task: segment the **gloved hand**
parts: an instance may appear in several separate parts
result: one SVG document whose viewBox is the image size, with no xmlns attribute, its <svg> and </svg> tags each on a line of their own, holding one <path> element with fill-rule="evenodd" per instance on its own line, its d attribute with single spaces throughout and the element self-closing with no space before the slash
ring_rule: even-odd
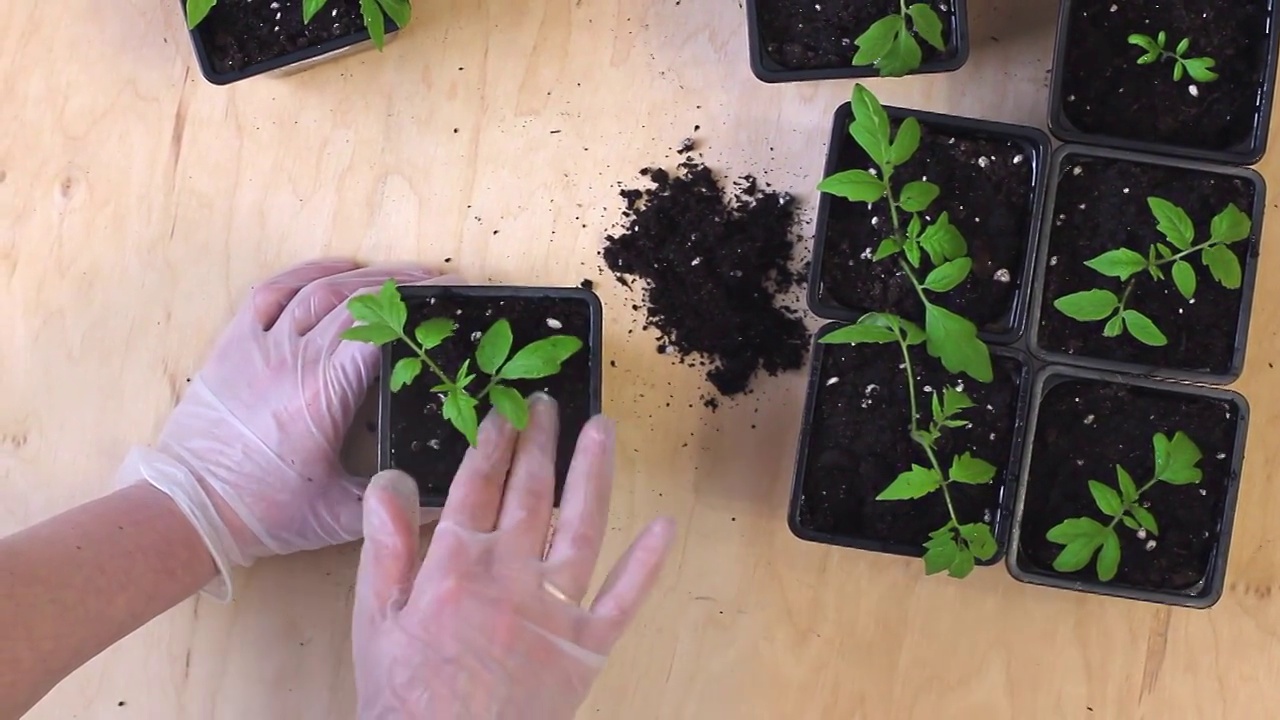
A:
<svg viewBox="0 0 1280 720">
<path fill-rule="evenodd" d="M 437 275 L 417 266 L 360 267 L 349 261 L 323 261 L 299 265 L 257 286 L 218 341 L 204 368 L 194 377 L 153 448 L 133 451 L 119 472 L 120 482 L 147 481 L 173 498 L 204 537 L 221 576 L 206 591 L 224 601 L 231 597 L 229 566 L 248 566 L 257 558 L 319 548 L 356 539 L 362 534 L 360 491 L 366 481 L 351 477 L 340 464 L 339 453 L 345 434 L 378 369 L 379 349 L 373 345 L 342 341 L 339 335 L 354 323 L 344 304 L 353 293 L 378 286 L 390 277 L 408 283 L 427 281 Z"/>
<path fill-rule="evenodd" d="M 556 403 L 543 395 L 532 398 L 528 429 L 519 434 L 494 412 L 481 426 L 477 448 L 468 452 L 457 474 L 424 562 L 418 568 L 418 494 L 411 478 L 395 470 L 375 475 L 364 499 L 365 540 L 357 579 L 353 627 L 353 648 L 360 720 L 571 720 L 611 651 L 652 588 L 676 531 L 668 519 L 651 522 L 613 569 L 588 610 L 578 605 L 586 595 L 606 530 L 614 460 L 612 423 L 602 417 L 594 418 L 581 432 L 564 491 L 560 516 L 548 550 L 546 541 L 552 516 L 557 419 Z"/>
</svg>

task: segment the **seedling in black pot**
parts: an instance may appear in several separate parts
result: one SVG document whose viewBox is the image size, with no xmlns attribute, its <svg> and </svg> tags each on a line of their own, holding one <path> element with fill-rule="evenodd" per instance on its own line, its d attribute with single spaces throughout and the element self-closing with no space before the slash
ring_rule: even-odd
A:
<svg viewBox="0 0 1280 720">
<path fill-rule="evenodd" d="M 898 10 L 878 20 L 855 40 L 858 50 L 851 63 L 856 66 L 874 66 L 882 76 L 900 77 L 919 69 L 923 58 L 920 39 L 940 52 L 946 51 L 946 46 L 943 37 L 943 23 L 937 12 L 928 2 L 918 2 L 908 6 L 904 0 L 900 0 Z"/>
<path fill-rule="evenodd" d="M 1216 65 L 1216 59 L 1209 57 L 1186 57 L 1191 45 L 1191 38 L 1185 38 L 1172 50 L 1165 49 L 1168 37 L 1166 32 L 1160 31 L 1154 38 L 1145 34 L 1136 33 L 1129 36 L 1129 42 L 1147 51 L 1135 61 L 1140 65 L 1148 65 L 1160 61 L 1171 60 L 1173 64 L 1173 78 L 1175 82 L 1182 81 L 1184 77 L 1189 75 L 1193 80 L 1200 82 L 1211 82 L 1219 78 L 1219 74 L 1210 69 Z"/>
</svg>

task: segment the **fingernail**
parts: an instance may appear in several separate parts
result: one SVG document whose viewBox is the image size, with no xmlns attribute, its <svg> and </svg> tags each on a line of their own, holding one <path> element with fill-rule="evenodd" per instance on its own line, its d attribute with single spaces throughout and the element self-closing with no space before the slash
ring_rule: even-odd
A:
<svg viewBox="0 0 1280 720">
<path fill-rule="evenodd" d="M 554 406 L 556 401 L 549 395 L 543 392 L 535 392 L 529 398 L 531 407 L 536 406 Z"/>
<path fill-rule="evenodd" d="M 395 496 L 398 502 L 404 507 L 416 507 L 419 502 L 419 494 L 417 486 L 413 479 L 407 474 L 398 470 L 386 470 L 375 475 L 370 484 L 371 489 L 376 486 Z"/>
<path fill-rule="evenodd" d="M 598 432 L 601 438 L 607 441 L 611 441 L 615 440 L 617 427 L 616 422 L 610 417 L 602 414 L 595 417 L 595 421 Z"/>
</svg>

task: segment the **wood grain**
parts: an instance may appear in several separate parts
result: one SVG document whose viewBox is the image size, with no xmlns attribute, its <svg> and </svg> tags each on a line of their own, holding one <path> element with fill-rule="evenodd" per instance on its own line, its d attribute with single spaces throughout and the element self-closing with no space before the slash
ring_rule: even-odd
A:
<svg viewBox="0 0 1280 720">
<path fill-rule="evenodd" d="M 1270 522 L 1280 514 L 1280 490 L 1270 479 L 1280 455 L 1270 433 L 1280 427 L 1280 387 L 1272 361 L 1280 348 L 1276 255 L 1264 254 L 1246 374 L 1238 385 L 1253 404 L 1253 426 L 1225 598 L 1212 612 L 1173 610 L 1018 585 L 997 567 L 962 583 L 923 578 L 914 562 L 800 543 L 783 520 L 804 383 L 800 374 L 765 381 L 756 395 L 711 415 L 696 400 L 705 389 L 699 374 L 659 356 L 629 307 L 635 299 L 600 270 L 597 249 L 622 208 L 616 190 L 647 164 L 670 162 L 682 137 L 697 136 L 710 163 L 728 173 L 751 172 L 798 193 L 811 211 L 832 111 L 851 89 L 845 82 L 766 87 L 748 73 L 743 9 L 733 0 L 436 0 L 420 2 L 415 23 L 384 52 L 357 55 L 283 80 L 262 79 L 219 90 L 198 78 L 175 1 L 0 3 L 0 300 L 7 320 L 0 347 L 0 533 L 12 530 L 103 492 L 128 445 L 152 439 L 215 335 L 252 282 L 290 263 L 323 254 L 444 263 L 475 281 L 563 284 L 596 279 L 608 312 L 606 406 L 621 422 L 621 474 L 605 557 L 613 559 L 644 521 L 661 512 L 679 518 L 683 538 L 654 599 L 612 660 L 582 716 L 612 718 L 1268 718 L 1280 700 L 1280 607 L 1272 599 L 1280 568 Z M 262 563 L 245 576 L 230 607 L 192 599 L 110 650 L 65 682 L 31 714 L 31 718 L 351 718 L 354 703 L 348 625 L 357 550 L 346 548 Z M 1042 126 L 1056 4 L 1050 0 L 971 0 L 974 55 L 958 74 L 872 83 L 885 102 Z M 1260 169 L 1274 182 L 1280 175 L 1273 156 Z"/>
</svg>

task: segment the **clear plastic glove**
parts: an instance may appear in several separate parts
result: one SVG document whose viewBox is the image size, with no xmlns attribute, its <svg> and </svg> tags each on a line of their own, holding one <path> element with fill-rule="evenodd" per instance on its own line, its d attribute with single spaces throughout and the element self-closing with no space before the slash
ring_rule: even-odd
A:
<svg viewBox="0 0 1280 720">
<path fill-rule="evenodd" d="M 405 283 L 426 282 L 437 275 L 418 266 L 361 267 L 349 261 L 322 261 L 297 266 L 257 286 L 224 333 L 171 416 L 154 447 L 134 450 L 118 473 L 123 483 L 145 480 L 172 497 L 205 538 L 221 576 L 206 591 L 223 600 L 231 598 L 229 567 L 250 565 L 257 558 L 319 548 L 356 539 L 362 535 L 360 490 L 366 481 L 349 476 L 338 459 L 342 443 L 356 411 L 378 371 L 379 349 L 373 345 L 342 341 L 339 335 L 354 323 L 344 304 L 352 294 L 379 286 L 389 277 Z"/>
<path fill-rule="evenodd" d="M 364 500 L 365 539 L 356 586 L 353 645 L 360 720 L 570 720 L 587 695 L 609 653 L 651 590 L 676 532 L 673 521 L 662 519 L 649 524 L 614 568 L 588 610 L 579 606 L 588 590 L 606 530 L 613 473 L 614 437 L 610 421 L 595 417 L 581 432 L 562 499 L 560 518 L 548 548 L 547 540 L 553 509 L 557 408 L 550 398 L 534 396 L 528 428 L 520 434 L 494 413 L 481 426 L 477 448 L 469 451 L 456 476 L 424 561 L 418 566 L 418 495 L 412 479 L 400 472 L 385 472 L 375 476 Z"/>
</svg>

